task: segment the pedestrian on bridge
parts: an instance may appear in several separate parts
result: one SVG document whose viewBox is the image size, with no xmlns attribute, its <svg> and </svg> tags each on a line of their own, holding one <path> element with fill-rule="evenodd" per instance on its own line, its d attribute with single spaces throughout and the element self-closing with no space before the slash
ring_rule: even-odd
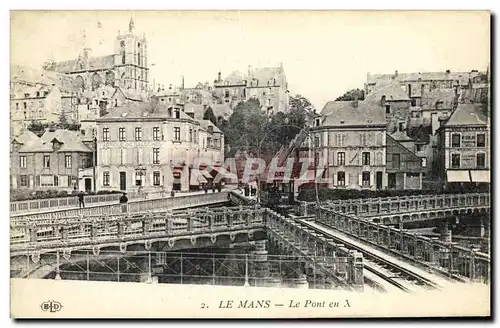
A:
<svg viewBox="0 0 500 328">
<path fill-rule="evenodd" d="M 120 204 L 122 204 L 122 211 L 123 213 L 127 213 L 127 209 L 128 197 L 126 196 L 126 192 L 123 192 L 123 193 L 119 200 Z"/>
<path fill-rule="evenodd" d="M 85 207 L 84 200 L 84 195 L 83 191 L 80 191 L 78 195 L 79 203 L 79 207 L 82 208 L 82 207 L 84 208 Z"/>
</svg>

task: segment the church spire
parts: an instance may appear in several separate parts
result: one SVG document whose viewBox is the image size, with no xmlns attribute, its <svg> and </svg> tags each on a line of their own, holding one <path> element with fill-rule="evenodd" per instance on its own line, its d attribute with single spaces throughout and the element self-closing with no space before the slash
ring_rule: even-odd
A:
<svg viewBox="0 0 500 328">
<path fill-rule="evenodd" d="M 134 27 L 134 21 L 132 16 L 131 14 L 129 25 L 129 32 L 131 32 L 132 33 L 134 29 L 135 25 Z"/>
</svg>

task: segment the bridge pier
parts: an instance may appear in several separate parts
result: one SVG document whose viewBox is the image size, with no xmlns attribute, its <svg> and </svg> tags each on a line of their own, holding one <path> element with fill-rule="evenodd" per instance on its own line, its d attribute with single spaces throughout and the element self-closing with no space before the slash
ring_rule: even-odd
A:
<svg viewBox="0 0 500 328">
<path fill-rule="evenodd" d="M 251 284 L 254 286 L 262 287 L 267 285 L 267 281 L 270 273 L 268 260 L 267 255 L 268 253 L 266 247 L 266 240 L 260 240 L 254 242 L 255 248 L 252 252 L 252 274 L 253 278 Z"/>
<path fill-rule="evenodd" d="M 451 243 L 452 241 L 452 232 L 449 226 L 449 224 L 447 220 L 446 220 L 442 222 L 441 227 L 441 232 L 440 239 L 445 242 L 447 243 Z"/>
</svg>

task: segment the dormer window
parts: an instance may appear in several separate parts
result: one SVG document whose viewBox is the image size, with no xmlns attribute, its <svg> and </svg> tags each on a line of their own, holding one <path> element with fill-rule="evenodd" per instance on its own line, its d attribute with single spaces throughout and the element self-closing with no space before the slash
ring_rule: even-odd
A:
<svg viewBox="0 0 500 328">
<path fill-rule="evenodd" d="M 321 121 L 320 118 L 316 118 L 316 122 L 315 120 L 316 126 L 320 126 Z"/>
</svg>

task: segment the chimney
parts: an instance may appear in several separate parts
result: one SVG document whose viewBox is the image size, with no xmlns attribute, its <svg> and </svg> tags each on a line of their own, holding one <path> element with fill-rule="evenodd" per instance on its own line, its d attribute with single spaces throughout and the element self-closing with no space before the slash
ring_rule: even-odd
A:
<svg viewBox="0 0 500 328">
<path fill-rule="evenodd" d="M 354 99 L 352 103 L 352 107 L 357 108 L 358 106 L 358 96 L 356 95 L 355 94 Z"/>
<path fill-rule="evenodd" d="M 448 75 L 452 72 L 449 70 L 450 69 L 446 70 L 445 74 L 446 72 L 446 75 Z"/>
<path fill-rule="evenodd" d="M 432 135 L 435 135 L 436 131 L 439 129 L 440 125 L 439 118 L 437 114 L 431 114 L 431 123 Z"/>
<path fill-rule="evenodd" d="M 86 60 L 88 60 L 90 57 L 92 50 L 89 48 L 87 47 L 83 49 L 83 55 Z"/>
<path fill-rule="evenodd" d="M 394 73 L 396 79 L 397 77 L 398 79 L 398 70 L 395 70 L 395 75 Z"/>
<path fill-rule="evenodd" d="M 218 82 L 222 81 L 221 77 L 221 73 L 219 70 L 218 74 L 218 78 L 217 80 Z"/>
<path fill-rule="evenodd" d="M 168 89 L 171 90 L 172 90 L 172 84 L 170 84 Z"/>
<path fill-rule="evenodd" d="M 385 108 L 386 104 L 386 97 L 384 94 L 381 98 L 381 99 L 380 103 L 381 107 Z"/>
</svg>

